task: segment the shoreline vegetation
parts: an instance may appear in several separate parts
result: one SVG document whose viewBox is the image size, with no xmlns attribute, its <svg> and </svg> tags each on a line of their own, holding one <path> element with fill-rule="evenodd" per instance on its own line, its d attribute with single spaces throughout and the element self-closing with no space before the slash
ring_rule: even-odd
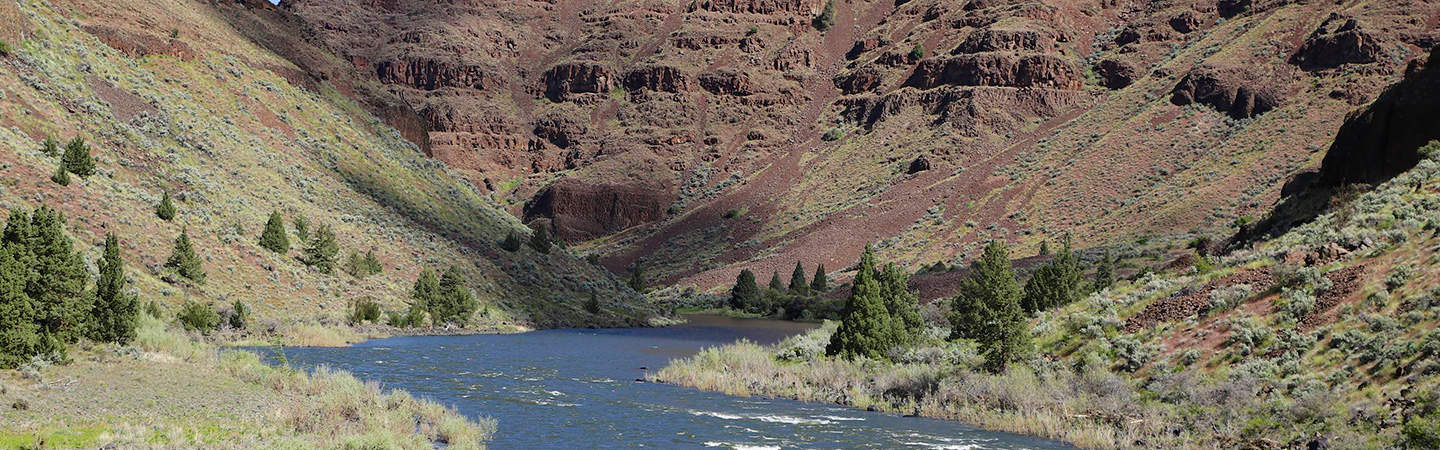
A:
<svg viewBox="0 0 1440 450">
<path fill-rule="evenodd" d="M 416 398 L 401 390 L 388 390 L 373 382 L 362 382 L 346 372 L 320 367 L 311 372 L 264 364 L 256 354 L 197 341 L 181 330 L 167 327 L 164 322 L 143 313 L 138 316 L 137 336 L 130 345 L 102 344 L 85 341 L 71 350 L 71 363 L 57 366 L 38 358 L 14 371 L 0 372 L 0 395 L 7 403 L 0 417 L 0 447 L 11 447 L 192 446 L 296 448 L 433 448 L 441 443 L 452 448 L 482 448 L 497 427 L 492 419 L 472 420 L 440 404 Z"/>
<path fill-rule="evenodd" d="M 1199 250 L 1162 268 L 1115 281 L 1109 256 L 1088 285 L 1066 249 L 1023 282 L 1011 269 L 1003 245 L 992 243 L 971 268 L 958 297 L 924 305 L 922 326 L 912 325 L 913 298 L 892 289 L 868 251 L 862 257 L 860 274 L 840 320 L 767 347 L 743 340 L 676 360 L 646 379 L 732 395 L 784 398 L 965 422 L 979 427 L 1055 439 L 1087 448 L 1440 448 L 1440 273 L 1433 270 L 1440 261 L 1440 142 L 1419 150 L 1422 159 L 1415 168 L 1323 212 L 1313 220 L 1267 240 L 1244 244 L 1223 255 Z"/>
</svg>

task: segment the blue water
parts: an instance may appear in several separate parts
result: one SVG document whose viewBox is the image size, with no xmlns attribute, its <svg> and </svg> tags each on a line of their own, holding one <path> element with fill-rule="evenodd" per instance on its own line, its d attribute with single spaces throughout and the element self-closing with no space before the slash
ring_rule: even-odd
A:
<svg viewBox="0 0 1440 450">
<path fill-rule="evenodd" d="M 565 329 L 503 335 L 400 337 L 370 341 L 345 348 L 285 348 L 290 364 L 309 368 L 321 365 L 347 370 L 362 378 L 446 404 L 469 416 L 494 418 L 500 427 L 490 446 L 503 449 L 558 448 L 933 448 L 973 449 L 1006 448 L 1067 448 L 1061 444 L 1036 438 L 979 430 L 958 423 L 862 411 L 844 407 L 773 399 L 733 397 L 664 384 L 636 382 L 648 370 L 657 371 L 673 358 L 688 356 L 705 347 L 718 346 L 743 338 L 767 344 L 804 331 L 805 324 L 699 316 L 686 325 L 644 329 Z M 275 349 L 254 349 L 272 358 Z"/>
</svg>

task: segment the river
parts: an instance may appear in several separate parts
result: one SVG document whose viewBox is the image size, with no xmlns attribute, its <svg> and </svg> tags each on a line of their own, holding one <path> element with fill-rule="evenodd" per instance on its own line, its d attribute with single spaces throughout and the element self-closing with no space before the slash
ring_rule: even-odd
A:
<svg viewBox="0 0 1440 450">
<path fill-rule="evenodd" d="M 1001 448 L 1068 448 L 1060 443 L 1037 438 L 980 430 L 959 423 L 870 412 L 840 406 L 771 399 L 734 397 L 675 386 L 635 381 L 648 370 L 656 371 L 673 358 L 688 356 L 703 348 L 725 344 L 743 338 L 767 345 L 806 330 L 809 325 L 781 321 L 734 319 L 712 316 L 690 316 L 688 324 L 663 328 L 607 329 L 562 329 L 503 335 L 396 337 L 370 341 L 343 348 L 285 347 L 285 357 L 295 367 L 312 368 L 321 364 L 353 372 L 357 377 L 438 401 L 472 417 L 486 416 L 497 420 L 499 429 L 489 446 L 504 449 L 561 448 L 925 448 L 978 449 Z M 270 362 L 276 361 L 274 348 L 258 348 Z"/>
</svg>

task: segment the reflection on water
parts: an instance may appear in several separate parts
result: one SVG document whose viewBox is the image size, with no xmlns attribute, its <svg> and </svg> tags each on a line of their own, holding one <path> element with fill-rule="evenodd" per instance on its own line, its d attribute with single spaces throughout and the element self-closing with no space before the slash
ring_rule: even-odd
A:
<svg viewBox="0 0 1440 450">
<path fill-rule="evenodd" d="M 947 449 L 1020 448 L 1062 448 L 1061 444 L 1034 438 L 978 430 L 957 423 L 866 412 L 840 406 L 771 399 L 733 397 L 667 385 L 636 382 L 648 370 L 657 370 L 671 359 L 690 355 L 702 348 L 726 344 L 742 338 L 768 345 L 812 327 L 808 324 L 695 315 L 687 325 L 651 329 L 549 330 L 510 335 L 399 337 L 366 342 L 349 348 L 287 348 L 286 356 L 292 364 L 303 367 L 327 365 L 449 405 L 468 415 L 496 418 L 500 430 L 490 445 L 495 448 L 704 448 L 924 448 Z"/>
</svg>

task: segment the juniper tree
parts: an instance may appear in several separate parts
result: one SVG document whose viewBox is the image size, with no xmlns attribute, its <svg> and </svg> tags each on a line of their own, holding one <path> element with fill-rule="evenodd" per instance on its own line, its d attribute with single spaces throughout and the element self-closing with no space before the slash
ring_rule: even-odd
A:
<svg viewBox="0 0 1440 450">
<path fill-rule="evenodd" d="M 66 144 L 65 151 L 62 157 L 61 163 L 65 170 L 76 175 L 83 177 L 87 177 L 95 174 L 95 164 L 91 154 L 91 149 L 81 137 L 76 137 Z"/>
<path fill-rule="evenodd" d="M 759 301 L 760 295 L 753 272 L 748 269 L 743 269 L 737 277 L 736 283 L 732 289 L 729 303 L 732 308 L 738 310 L 746 310 Z"/>
<path fill-rule="evenodd" d="M 68 186 L 70 183 L 69 173 L 63 164 L 56 167 L 56 171 L 52 174 L 51 181 L 62 186 Z"/>
<path fill-rule="evenodd" d="M 1104 290 L 1114 284 L 1116 280 L 1115 269 L 1115 259 L 1108 248 L 1104 253 L 1097 267 L 1092 283 L 1091 290 L 1096 291 Z"/>
<path fill-rule="evenodd" d="M 436 303 L 440 301 L 439 299 L 441 290 L 439 280 L 433 271 L 429 269 L 423 269 L 412 288 L 411 297 L 414 301 L 412 305 L 424 311 L 430 311 L 432 303 Z"/>
<path fill-rule="evenodd" d="M 354 277 L 362 279 L 382 272 L 383 267 L 377 257 L 374 255 L 373 250 L 367 250 L 363 255 L 354 251 L 350 252 L 344 265 L 344 270 Z"/>
<path fill-rule="evenodd" d="M 645 280 L 641 263 L 637 262 L 633 265 L 631 276 L 627 284 L 633 290 L 637 292 L 643 293 L 646 288 Z"/>
<path fill-rule="evenodd" d="M 303 243 L 310 240 L 309 229 L 310 224 L 307 217 L 301 214 L 296 214 L 292 220 L 295 234 L 298 240 Z"/>
<path fill-rule="evenodd" d="M 878 274 L 882 289 L 887 311 L 892 320 L 893 342 L 897 345 L 904 345 L 914 342 L 925 329 L 924 321 L 920 313 L 918 296 L 914 292 L 910 291 L 908 285 L 910 275 L 899 266 L 887 265 L 886 269 Z"/>
<path fill-rule="evenodd" d="M 464 285 L 465 276 L 458 267 L 451 265 L 441 277 L 438 283 L 439 290 L 435 299 L 431 301 L 429 310 L 433 325 L 439 325 L 453 322 L 463 326 L 467 323 L 470 317 L 478 307 L 478 303 L 473 292 Z"/>
<path fill-rule="evenodd" d="M 852 283 L 852 289 L 842 312 L 841 323 L 826 347 L 826 355 L 849 359 L 865 357 L 883 360 L 886 352 L 896 344 L 893 321 L 886 306 L 883 287 L 876 272 L 873 250 L 867 245 L 862 255 L 859 269 Z"/>
<path fill-rule="evenodd" d="M 38 305 L 25 292 L 26 283 L 30 277 L 26 259 L 22 254 L 26 252 L 22 244 L 14 244 L 7 242 L 0 242 L 0 368 L 9 369 L 29 361 L 33 355 L 38 354 L 40 345 L 40 330 L 37 323 Z M 21 220 L 28 220 L 23 214 L 13 210 L 10 222 L 11 226 L 16 223 L 16 214 L 20 214 Z M 10 224 L 5 229 L 10 232 Z"/>
<path fill-rule="evenodd" d="M 192 300 L 187 300 L 180 312 L 177 313 L 177 319 L 185 329 L 207 333 L 213 330 L 219 325 L 220 321 L 218 314 L 209 305 L 200 303 Z"/>
<path fill-rule="evenodd" d="M 41 152 L 47 156 L 53 157 L 61 154 L 58 141 L 52 137 L 48 136 L 42 143 Z"/>
<path fill-rule="evenodd" d="M 1048 244 L 1048 240 L 1043 240 L 1039 249 L 1038 255 L 1045 256 L 1050 254 L 1050 250 Z"/>
<path fill-rule="evenodd" d="M 785 287 L 780 278 L 777 271 L 772 271 L 772 277 L 769 282 L 767 288 L 772 291 L 784 291 Z"/>
<path fill-rule="evenodd" d="M 323 223 L 316 230 L 304 252 L 303 262 L 307 265 L 313 267 L 326 274 L 333 274 L 339 249 L 335 235 L 329 225 Z"/>
<path fill-rule="evenodd" d="M 99 274 L 96 285 L 91 313 L 92 319 L 91 336 L 94 340 L 102 342 L 128 343 L 135 338 L 136 319 L 139 312 L 139 302 L 137 296 L 125 290 L 129 281 L 124 272 L 123 261 L 120 256 L 118 240 L 113 233 L 107 233 L 102 257 L 99 263 Z"/>
<path fill-rule="evenodd" d="M 1021 290 L 1013 270 L 1007 249 L 998 241 L 991 241 L 986 247 L 981 258 L 971 265 L 969 276 L 960 283 L 960 295 L 953 299 L 952 311 L 949 318 L 952 325 L 952 338 L 963 338 L 972 339 L 979 343 L 986 360 L 986 368 L 994 372 L 1002 371 L 1008 363 L 1019 359 L 1030 349 L 1029 334 L 1023 311 L 1020 306 Z"/>
<path fill-rule="evenodd" d="M 522 244 L 517 232 L 511 231 L 501 243 L 501 248 L 510 252 L 515 252 L 519 250 Z"/>
<path fill-rule="evenodd" d="M 548 254 L 550 251 L 552 243 L 548 229 L 544 226 L 535 228 L 530 240 L 530 246 L 540 253 L 544 254 Z"/>
<path fill-rule="evenodd" d="M 812 26 L 821 31 L 825 31 L 833 26 L 835 18 L 835 9 L 834 0 L 828 0 L 819 15 L 812 19 Z"/>
<path fill-rule="evenodd" d="M 288 252 L 290 248 L 290 242 L 284 227 L 284 221 L 282 215 L 277 211 L 273 211 L 265 225 L 259 240 L 259 245 L 264 248 L 276 253 L 284 254 Z"/>
<path fill-rule="evenodd" d="M 182 234 L 176 238 L 172 254 L 164 266 L 175 269 L 179 275 L 196 283 L 203 283 L 206 275 L 202 268 L 200 259 L 196 253 L 186 230 L 182 230 Z"/>
<path fill-rule="evenodd" d="M 810 292 L 817 294 L 823 294 L 829 290 L 828 282 L 823 263 L 818 265 L 810 284 Z"/>
<path fill-rule="evenodd" d="M 245 304 L 238 300 L 236 300 L 232 306 L 232 312 L 228 319 L 229 326 L 233 329 L 239 330 L 247 328 L 250 316 L 250 310 Z"/>
<path fill-rule="evenodd" d="M 1078 258 L 1071 249 L 1070 240 L 1067 238 L 1063 247 L 1053 258 L 1034 271 L 1025 285 L 1021 304 L 1024 311 L 1032 313 L 1065 305 L 1077 300 L 1081 296 L 1083 269 Z"/>
<path fill-rule="evenodd" d="M 160 202 L 156 207 L 155 212 L 157 217 L 167 221 L 173 220 L 177 212 L 170 195 L 168 191 L 164 191 Z"/>
<path fill-rule="evenodd" d="M 585 311 L 593 315 L 599 315 L 602 311 L 598 296 L 596 293 L 592 292 L 589 299 L 585 302 L 584 307 Z"/>
<path fill-rule="evenodd" d="M 788 289 L 790 294 L 801 297 L 809 295 L 809 286 L 801 263 L 797 261 L 791 277 Z"/>
</svg>

